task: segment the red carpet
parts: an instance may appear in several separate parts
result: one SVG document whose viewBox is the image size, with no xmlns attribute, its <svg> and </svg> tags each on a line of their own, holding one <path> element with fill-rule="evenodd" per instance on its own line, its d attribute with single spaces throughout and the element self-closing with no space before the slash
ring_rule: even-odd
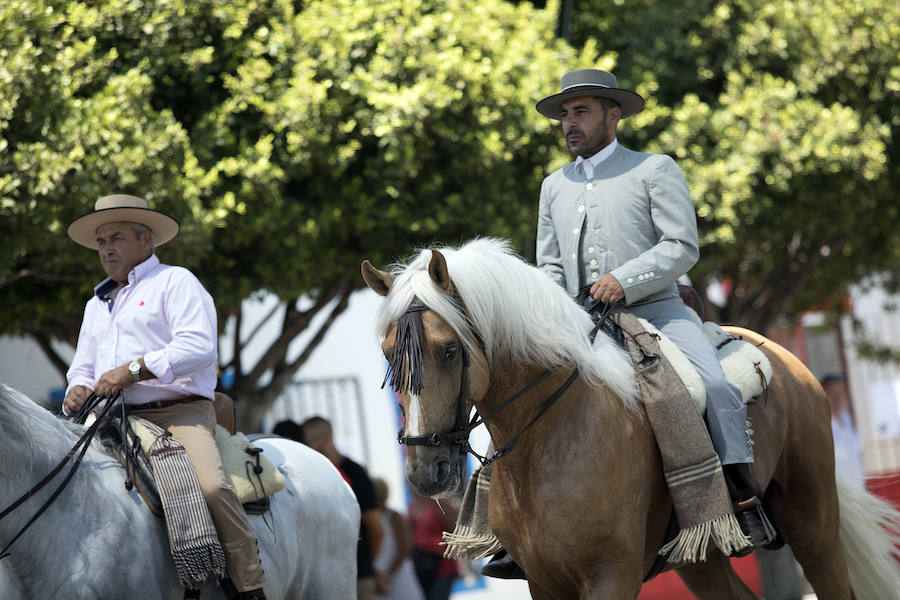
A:
<svg viewBox="0 0 900 600">
<path fill-rule="evenodd" d="M 667 572 L 661 574 L 643 586 L 637 600 L 690 600 L 694 598 L 674 572 Z M 762 593 L 762 588 L 759 569 L 755 552 L 745 557 L 731 559 L 732 566 L 747 585 L 758 595 Z"/>
</svg>

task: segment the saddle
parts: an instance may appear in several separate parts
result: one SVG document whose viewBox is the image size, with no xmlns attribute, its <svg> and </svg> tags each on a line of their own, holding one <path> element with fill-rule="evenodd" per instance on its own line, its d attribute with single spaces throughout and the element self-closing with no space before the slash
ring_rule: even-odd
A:
<svg viewBox="0 0 900 600">
<path fill-rule="evenodd" d="M 283 476 L 262 453 L 262 449 L 253 446 L 242 433 L 234 433 L 234 410 L 230 398 L 217 392 L 215 406 L 217 418 L 215 437 L 225 472 L 246 512 L 250 514 L 263 514 L 269 510 L 270 496 L 284 488 L 285 481 Z M 134 417 L 129 416 L 123 421 L 121 415 L 110 419 L 101 428 L 99 434 L 103 445 L 122 464 L 126 471 L 125 488 L 130 490 L 136 487 L 141 497 L 154 515 L 163 516 L 162 504 L 149 458 L 149 450 L 156 437 Z"/>
</svg>

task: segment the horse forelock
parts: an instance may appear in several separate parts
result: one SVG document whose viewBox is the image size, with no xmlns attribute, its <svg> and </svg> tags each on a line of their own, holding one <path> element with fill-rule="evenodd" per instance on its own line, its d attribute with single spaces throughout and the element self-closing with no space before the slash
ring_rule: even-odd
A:
<svg viewBox="0 0 900 600">
<path fill-rule="evenodd" d="M 507 241 L 491 238 L 477 238 L 457 248 L 441 248 L 449 273 L 463 306 L 435 285 L 428 273 L 431 250 L 423 250 L 407 265 L 395 265 L 392 269 L 395 281 L 378 317 L 378 329 L 382 338 L 416 298 L 445 320 L 473 357 L 483 348 L 488 368 L 500 363 L 531 364 L 547 368 L 569 360 L 575 361 L 583 378 L 593 385 L 604 384 L 631 409 L 637 409 L 637 391 L 630 359 L 608 338 L 602 337 L 592 346 L 587 334 L 591 327 L 590 317 L 550 278 L 515 254 Z"/>
<path fill-rule="evenodd" d="M 385 338 L 392 325 L 400 320 L 411 305 L 416 301 L 424 305 L 443 319 L 459 338 L 470 356 L 479 356 L 481 350 L 478 339 L 466 314 L 462 311 L 458 301 L 436 286 L 429 276 L 428 267 L 432 254 L 430 248 L 422 251 L 409 263 L 392 265 L 391 271 L 396 277 L 390 292 L 380 310 L 376 319 L 376 327 L 380 337 Z M 447 248 L 440 248 L 445 257 L 454 250 Z M 489 349 L 485 349 L 486 359 L 490 361 Z M 479 365 L 484 369 L 488 365 Z"/>
</svg>

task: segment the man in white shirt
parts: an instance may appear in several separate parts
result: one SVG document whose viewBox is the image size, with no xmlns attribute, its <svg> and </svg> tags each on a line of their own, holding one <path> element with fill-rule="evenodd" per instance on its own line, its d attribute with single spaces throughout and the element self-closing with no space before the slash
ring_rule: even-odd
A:
<svg viewBox="0 0 900 600">
<path fill-rule="evenodd" d="M 216 385 L 217 323 L 214 302 L 197 278 L 185 268 L 163 265 L 154 254 L 154 247 L 170 241 L 180 230 L 176 220 L 162 212 L 151 210 L 143 199 L 127 195 L 110 195 L 96 201 L 95 210 L 73 221 L 67 231 L 72 240 L 97 252 L 108 277 L 94 288 L 94 296 L 87 302 L 76 351 L 67 375 L 68 385 L 62 411 L 67 414 L 78 409 L 93 391 L 99 397 L 113 397 L 118 391 L 134 413 L 169 431 L 184 447 L 196 473 L 225 554 L 226 566 L 231 582 L 223 582 L 226 589 L 234 588 L 230 597 L 246 600 L 265 599 L 264 580 L 253 535 L 243 508 L 224 472 L 214 436 L 216 420 L 212 402 Z"/>
</svg>

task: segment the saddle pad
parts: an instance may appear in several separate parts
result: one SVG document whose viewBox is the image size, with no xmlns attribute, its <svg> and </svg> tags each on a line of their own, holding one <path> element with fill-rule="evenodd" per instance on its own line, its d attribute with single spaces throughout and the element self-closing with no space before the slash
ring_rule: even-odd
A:
<svg viewBox="0 0 900 600">
<path fill-rule="evenodd" d="M 740 389 L 744 403 L 764 392 L 764 384 L 758 372 L 763 374 L 766 386 L 770 383 L 773 371 L 769 360 L 761 350 L 748 342 L 733 337 L 716 324 L 711 322 L 700 323 L 698 318 L 697 323 L 701 328 L 710 344 L 717 349 L 716 354 L 727 380 Z M 649 322 L 644 319 L 638 319 L 646 330 L 659 335 L 659 345 L 662 352 L 669 361 L 702 412 L 706 410 L 706 396 L 705 387 L 697 371 L 676 345 Z"/>
<path fill-rule="evenodd" d="M 245 452 L 245 448 L 255 448 L 241 432 L 232 436 L 222 427 L 217 424 L 215 437 L 226 475 L 234 488 L 241 503 L 246 504 L 261 500 L 285 487 L 285 478 L 261 452 L 256 455 L 259 459 L 259 464 L 263 469 L 258 478 L 254 472 L 257 458 Z M 136 419 L 129 417 L 129 423 L 140 440 L 142 449 L 149 455 L 149 450 L 156 438 L 153 434 Z"/>
<path fill-rule="evenodd" d="M 703 325 L 703 330 L 711 344 L 717 349 L 717 356 L 727 379 L 741 390 L 743 402 L 747 403 L 753 398 L 760 395 L 771 382 L 773 371 L 770 361 L 758 347 L 749 342 L 732 336 L 715 323 L 706 321 Z"/>
</svg>

